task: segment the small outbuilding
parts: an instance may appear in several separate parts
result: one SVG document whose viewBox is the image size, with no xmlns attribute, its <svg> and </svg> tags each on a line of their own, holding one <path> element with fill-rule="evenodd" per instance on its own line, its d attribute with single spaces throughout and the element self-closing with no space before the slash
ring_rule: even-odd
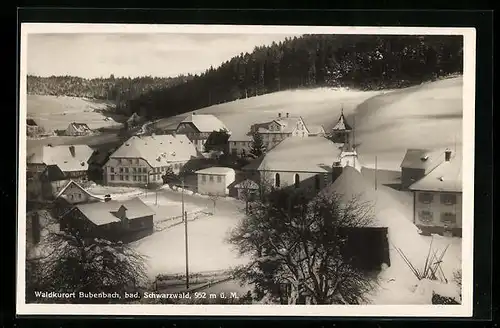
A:
<svg viewBox="0 0 500 328">
<path fill-rule="evenodd" d="M 234 169 L 225 167 L 209 167 L 195 172 L 197 175 L 198 192 L 201 194 L 209 194 L 221 196 L 226 196 L 229 192 L 229 186 L 234 182 L 236 177 L 236 173 Z"/>
</svg>

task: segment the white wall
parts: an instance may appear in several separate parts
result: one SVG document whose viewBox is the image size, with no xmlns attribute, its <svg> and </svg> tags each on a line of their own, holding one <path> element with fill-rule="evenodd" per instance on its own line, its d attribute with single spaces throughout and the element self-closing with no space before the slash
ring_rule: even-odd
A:
<svg viewBox="0 0 500 328">
<path fill-rule="evenodd" d="M 261 172 L 261 177 L 273 184 L 276 188 L 276 175 L 278 172 L 279 176 L 280 184 L 279 188 L 288 187 L 293 187 L 295 182 L 295 175 L 298 174 L 299 178 L 299 188 L 310 188 L 314 190 L 316 189 L 316 182 L 315 177 L 318 176 L 319 180 L 319 190 L 321 190 L 332 182 L 332 173 L 328 172 L 327 173 L 307 172 L 300 172 L 278 171 L 268 171 L 266 172 Z"/>
<path fill-rule="evenodd" d="M 427 192 L 432 195 L 432 200 L 429 204 L 421 202 L 419 197 L 421 193 L 428 193 L 417 191 L 415 194 L 415 224 L 419 225 L 428 226 L 436 226 L 441 227 L 445 225 L 441 221 L 441 214 L 447 212 L 456 214 L 456 224 L 448 225 L 451 228 L 462 228 L 462 193 L 448 193 L 456 195 L 456 205 L 447 205 L 441 203 L 441 194 L 445 194 L 447 193 L 435 192 Z M 433 218 L 431 222 L 422 222 L 420 218 L 421 211 L 427 211 L 431 212 Z"/>
<path fill-rule="evenodd" d="M 214 174 L 200 174 L 202 173 L 197 174 L 198 186 L 198 192 L 201 194 L 211 194 L 224 195 L 224 196 L 228 194 L 228 186 L 235 181 L 235 172 L 230 172 L 224 175 L 222 174 L 218 175 Z"/>
<path fill-rule="evenodd" d="M 181 162 L 171 162 L 164 166 L 152 168 L 148 162 L 141 158 L 125 159 L 119 160 L 111 157 L 104 167 L 105 181 L 107 185 L 127 185 L 144 186 L 148 183 L 163 183 L 162 176 L 169 166 L 173 169 L 174 173 L 178 174 L 185 163 L 185 161 Z"/>
</svg>

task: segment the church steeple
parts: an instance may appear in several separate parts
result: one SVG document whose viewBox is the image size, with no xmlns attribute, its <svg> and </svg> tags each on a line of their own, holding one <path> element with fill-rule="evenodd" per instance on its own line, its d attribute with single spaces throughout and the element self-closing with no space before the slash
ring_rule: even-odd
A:
<svg viewBox="0 0 500 328">
<path fill-rule="evenodd" d="M 344 150 L 351 150 L 351 133 L 353 129 L 351 127 L 347 122 L 345 118 L 343 110 L 343 106 L 342 105 L 340 117 L 335 125 L 332 129 L 331 133 L 332 139 L 335 143 L 340 143 L 344 144 Z"/>
</svg>

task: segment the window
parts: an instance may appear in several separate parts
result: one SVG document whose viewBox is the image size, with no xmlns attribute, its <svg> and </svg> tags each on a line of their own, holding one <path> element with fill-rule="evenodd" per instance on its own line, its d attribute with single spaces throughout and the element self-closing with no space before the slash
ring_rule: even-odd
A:
<svg viewBox="0 0 500 328">
<path fill-rule="evenodd" d="M 420 193 L 419 196 L 419 202 L 420 202 L 424 204 L 428 204 L 432 203 L 433 199 L 433 194 L 429 193 Z"/>
<path fill-rule="evenodd" d="M 125 177 L 126 182 L 127 181 L 129 181 L 129 177 L 127 174 Z"/>
<path fill-rule="evenodd" d="M 294 184 L 295 188 L 299 188 L 300 184 L 300 178 L 298 174 L 295 174 L 294 179 Z"/>
<path fill-rule="evenodd" d="M 441 200 L 441 204 L 450 205 L 455 205 L 457 200 L 455 194 L 441 194 L 440 198 Z"/>
<path fill-rule="evenodd" d="M 203 184 L 205 181 L 206 183 L 206 177 L 207 176 L 203 175 L 201 176 Z"/>
<path fill-rule="evenodd" d="M 444 212 L 446 213 L 441 213 L 441 222 L 445 224 L 455 224 L 456 222 L 456 214 L 454 213 L 448 212 Z"/>
<path fill-rule="evenodd" d="M 213 176 L 209 176 L 209 181 L 212 182 L 214 181 L 214 177 Z"/>
<path fill-rule="evenodd" d="M 133 159 L 129 159 L 129 163 L 132 164 L 133 164 Z"/>
<path fill-rule="evenodd" d="M 129 173 L 129 169 L 127 168 L 125 168 L 125 173 Z"/>
<path fill-rule="evenodd" d="M 138 164 L 139 164 L 139 159 L 135 159 L 135 163 Z"/>
<path fill-rule="evenodd" d="M 74 199 L 74 195 L 72 194 L 70 194 L 70 199 L 73 200 Z"/>
<path fill-rule="evenodd" d="M 137 169 L 136 168 L 132 168 L 132 172 L 135 173 L 137 172 Z"/>
<path fill-rule="evenodd" d="M 279 173 L 276 173 L 275 176 L 275 187 L 280 187 L 280 177 Z"/>
<path fill-rule="evenodd" d="M 120 175 L 119 177 L 120 181 L 123 181 L 124 180 L 123 175 Z"/>
<path fill-rule="evenodd" d="M 137 176 L 133 176 L 133 181 L 137 181 Z"/>
<path fill-rule="evenodd" d="M 143 173 L 147 173 L 147 168 L 145 167 L 143 167 L 142 170 Z"/>
<path fill-rule="evenodd" d="M 120 173 L 123 173 L 123 168 L 120 167 L 119 170 Z"/>
<path fill-rule="evenodd" d="M 111 175 L 110 178 L 111 181 L 114 181 L 115 180 L 115 176 L 113 175 Z"/>
<path fill-rule="evenodd" d="M 114 167 L 110 167 L 110 172 L 113 173 L 114 173 Z"/>
<path fill-rule="evenodd" d="M 424 210 L 419 212 L 419 219 L 422 223 L 427 224 L 431 223 L 433 220 L 433 213 L 430 211 L 426 211 Z"/>
<path fill-rule="evenodd" d="M 315 178 L 315 189 L 318 190 L 319 190 L 321 186 L 321 181 L 319 180 L 321 180 L 319 175 L 316 175 Z"/>
<path fill-rule="evenodd" d="M 81 199 L 82 197 L 82 195 L 81 194 L 77 194 L 78 197 L 76 198 Z"/>
<path fill-rule="evenodd" d="M 217 183 L 221 183 L 222 181 L 222 177 L 221 176 L 217 176 Z"/>
</svg>

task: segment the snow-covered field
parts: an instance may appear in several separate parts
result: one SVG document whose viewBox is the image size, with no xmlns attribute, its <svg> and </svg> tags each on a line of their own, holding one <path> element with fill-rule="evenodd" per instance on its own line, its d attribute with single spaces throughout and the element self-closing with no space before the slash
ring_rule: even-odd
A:
<svg viewBox="0 0 500 328">
<path fill-rule="evenodd" d="M 111 126 L 120 125 L 116 120 L 125 119 L 117 114 L 108 118 L 99 111 L 108 109 L 111 105 L 102 101 L 87 100 L 82 98 L 62 96 L 28 95 L 27 98 L 27 115 L 32 118 L 47 131 L 66 129 L 71 122 L 86 123 L 92 129 Z"/>
</svg>

